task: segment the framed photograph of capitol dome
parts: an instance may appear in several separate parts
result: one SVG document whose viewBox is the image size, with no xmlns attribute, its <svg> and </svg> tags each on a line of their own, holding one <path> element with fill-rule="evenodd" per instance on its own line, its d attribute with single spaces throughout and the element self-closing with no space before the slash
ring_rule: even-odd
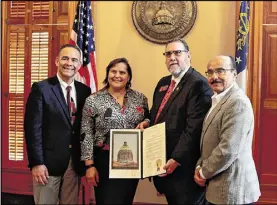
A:
<svg viewBox="0 0 277 205">
<path fill-rule="evenodd" d="M 145 129 L 143 133 L 138 129 L 110 129 L 110 147 L 109 170 L 109 178 L 143 178 L 158 175 L 167 172 L 161 168 L 166 164 L 166 157 L 165 134 L 165 123 L 162 123 Z"/>
<path fill-rule="evenodd" d="M 109 173 L 110 178 L 140 178 L 141 174 L 141 131 L 138 129 L 112 129 L 110 135 L 110 175 Z"/>
<path fill-rule="evenodd" d="M 132 7 L 132 20 L 135 27 L 139 34 L 143 36 L 147 40 L 159 44 L 165 44 L 171 40 L 177 38 L 183 38 L 192 28 L 195 22 L 197 14 L 197 8 L 196 1 L 134 1 Z"/>
</svg>

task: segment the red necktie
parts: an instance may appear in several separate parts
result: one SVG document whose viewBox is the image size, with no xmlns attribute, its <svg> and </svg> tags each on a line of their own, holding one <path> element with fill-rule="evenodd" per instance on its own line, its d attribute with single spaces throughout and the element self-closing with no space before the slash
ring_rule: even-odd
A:
<svg viewBox="0 0 277 205">
<path fill-rule="evenodd" d="M 73 126 L 75 119 L 76 115 L 75 117 L 76 109 L 75 104 L 72 98 L 71 97 L 70 93 L 71 89 L 71 86 L 67 86 L 66 88 L 67 92 L 67 104 L 68 106 L 71 119 L 71 123 Z"/>
<path fill-rule="evenodd" d="M 156 122 L 160 114 L 169 98 L 174 89 L 176 82 L 173 80 L 171 80 L 171 83 L 163 99 L 158 111 L 155 119 L 155 123 L 153 124 L 156 124 Z"/>
</svg>

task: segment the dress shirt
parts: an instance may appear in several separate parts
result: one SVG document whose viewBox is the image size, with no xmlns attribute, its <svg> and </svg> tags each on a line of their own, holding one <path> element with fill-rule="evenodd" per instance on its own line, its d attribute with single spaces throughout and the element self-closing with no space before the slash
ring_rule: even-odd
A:
<svg viewBox="0 0 277 205">
<path fill-rule="evenodd" d="M 60 76 L 59 75 L 58 73 L 57 76 L 57 77 L 60 83 L 61 87 L 65 100 L 66 104 L 67 102 L 67 92 L 66 88 L 67 86 L 71 86 L 71 90 L 70 93 L 71 97 L 73 100 L 75 104 L 76 109 L 77 107 L 76 92 L 75 84 L 74 83 L 74 78 L 73 81 L 69 84 L 68 84 L 62 80 Z"/>
<path fill-rule="evenodd" d="M 206 120 L 212 111 L 220 101 L 226 94 L 234 85 L 234 82 L 231 86 L 221 93 L 219 94 L 215 93 L 212 97 L 211 100 L 212 98 L 212 105 L 208 113 L 205 118 L 205 120 Z"/>
</svg>

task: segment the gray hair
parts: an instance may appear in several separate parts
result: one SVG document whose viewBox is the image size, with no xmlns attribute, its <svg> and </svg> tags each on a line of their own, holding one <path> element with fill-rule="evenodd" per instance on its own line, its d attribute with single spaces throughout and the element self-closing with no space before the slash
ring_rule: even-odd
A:
<svg viewBox="0 0 277 205">
<path fill-rule="evenodd" d="M 186 51 L 189 51 L 189 47 L 185 40 L 181 39 L 177 38 L 179 39 L 174 39 L 168 42 L 165 47 L 169 46 L 167 45 L 174 42 L 178 42 L 182 43 Z"/>
</svg>

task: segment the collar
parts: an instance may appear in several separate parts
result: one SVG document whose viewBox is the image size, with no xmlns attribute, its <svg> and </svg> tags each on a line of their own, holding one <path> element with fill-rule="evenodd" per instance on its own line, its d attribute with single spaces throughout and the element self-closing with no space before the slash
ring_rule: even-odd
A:
<svg viewBox="0 0 277 205">
<path fill-rule="evenodd" d="M 189 68 L 184 69 L 176 79 L 172 74 L 171 80 L 174 80 L 176 82 L 175 86 L 176 88 L 176 86 L 181 80 L 186 73 L 189 69 L 191 67 L 187 67 Z"/>
<path fill-rule="evenodd" d="M 67 86 L 71 86 L 73 88 L 75 84 L 74 83 L 74 78 L 73 81 L 69 84 L 68 84 L 64 81 L 62 79 L 57 72 L 57 77 L 59 81 L 62 88 L 65 89 L 66 89 Z"/>
<path fill-rule="evenodd" d="M 211 100 L 212 98 L 212 104 L 216 104 L 220 102 L 220 101 L 229 91 L 235 84 L 234 82 L 231 86 L 221 93 L 219 94 L 215 93 L 212 97 Z"/>
</svg>

